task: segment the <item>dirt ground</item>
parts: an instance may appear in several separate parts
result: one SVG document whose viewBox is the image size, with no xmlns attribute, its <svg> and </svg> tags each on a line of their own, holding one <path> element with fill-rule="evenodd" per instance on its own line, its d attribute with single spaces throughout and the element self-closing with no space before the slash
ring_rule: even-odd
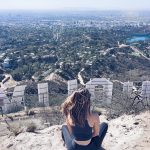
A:
<svg viewBox="0 0 150 150">
<path fill-rule="evenodd" d="M 108 121 L 105 116 L 100 116 L 100 121 L 103 122 L 107 122 L 109 126 L 109 128 L 103 143 L 103 147 L 107 150 L 149 150 L 150 146 L 150 111 L 147 111 L 137 115 L 124 115 L 118 118 Z M 66 150 L 66 149 L 63 145 L 63 144 L 61 136 L 61 125 L 57 125 L 48 127 L 42 126 L 43 124 L 40 119 L 32 117 L 28 118 L 25 120 L 18 120 L 14 121 L 14 126 L 18 126 L 18 121 L 21 126 L 22 126 L 26 124 L 31 121 L 35 123 L 40 130 L 37 130 L 37 133 L 33 133 L 25 132 L 21 133 L 17 136 L 13 136 L 8 130 L 5 123 L 3 122 L 1 117 L 0 128 L 0 146 L 2 150 L 48 150 L 46 149 L 55 150 Z M 54 113 L 51 117 L 55 118 Z M 56 116 L 57 119 L 54 121 L 58 121 Z M 62 119 L 61 117 L 60 120 Z"/>
</svg>

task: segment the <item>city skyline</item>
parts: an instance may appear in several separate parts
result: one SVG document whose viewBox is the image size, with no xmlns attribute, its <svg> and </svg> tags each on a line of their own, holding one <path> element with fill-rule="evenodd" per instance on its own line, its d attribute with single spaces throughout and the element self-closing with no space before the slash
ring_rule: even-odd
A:
<svg viewBox="0 0 150 150">
<path fill-rule="evenodd" d="M 66 0 L 25 0 L 4 0 L 6 1 L 0 0 L 0 10 L 12 10 L 16 9 L 25 10 L 150 10 L 150 1 L 148 0 L 107 0 Z"/>
</svg>

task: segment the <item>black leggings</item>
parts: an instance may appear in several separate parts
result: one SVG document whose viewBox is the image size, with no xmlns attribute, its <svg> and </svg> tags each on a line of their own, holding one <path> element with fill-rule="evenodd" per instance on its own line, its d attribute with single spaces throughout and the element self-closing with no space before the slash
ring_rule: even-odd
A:
<svg viewBox="0 0 150 150">
<path fill-rule="evenodd" d="M 107 123 L 103 123 L 100 125 L 100 129 L 99 136 L 96 136 L 92 138 L 90 143 L 87 145 L 86 146 L 80 145 L 76 143 L 75 142 L 71 136 L 66 125 L 63 125 L 62 128 L 62 137 L 66 145 L 68 150 L 98 150 L 100 148 L 104 138 L 106 134 L 108 128 L 108 124 Z"/>
</svg>

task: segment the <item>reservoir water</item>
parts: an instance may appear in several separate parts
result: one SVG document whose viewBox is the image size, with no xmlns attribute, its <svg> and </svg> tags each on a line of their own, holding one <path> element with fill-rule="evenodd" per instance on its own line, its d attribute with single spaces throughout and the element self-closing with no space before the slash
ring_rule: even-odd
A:
<svg viewBox="0 0 150 150">
<path fill-rule="evenodd" d="M 129 43 L 132 43 L 142 41 L 150 40 L 150 35 L 136 35 L 132 36 L 132 37 L 127 39 L 128 44 Z"/>
</svg>

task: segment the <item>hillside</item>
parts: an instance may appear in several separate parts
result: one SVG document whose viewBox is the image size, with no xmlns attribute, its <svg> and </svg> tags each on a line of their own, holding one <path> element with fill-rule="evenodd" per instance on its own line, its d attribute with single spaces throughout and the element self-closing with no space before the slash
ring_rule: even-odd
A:
<svg viewBox="0 0 150 150">
<path fill-rule="evenodd" d="M 100 118 L 101 122 L 106 121 L 107 121 L 109 125 L 109 129 L 106 137 L 104 141 L 103 146 L 106 150 L 149 150 L 150 144 L 150 112 L 149 111 L 136 115 L 124 115 L 118 118 L 108 121 L 105 116 L 101 116 Z M 48 150 L 46 149 L 55 150 L 66 150 L 66 149 L 63 145 L 63 143 L 60 135 L 60 131 L 61 125 L 55 125 L 48 128 L 42 129 L 44 130 L 39 130 L 35 133 L 30 133 L 26 132 L 22 133 L 15 137 L 11 135 L 3 136 L 0 137 L 0 146 L 2 150 L 33 150 Z"/>
<path fill-rule="evenodd" d="M 135 25 L 132 21 L 126 24 L 126 18 L 119 18 L 111 14 L 112 19 L 110 24 L 110 16 L 106 16 L 98 19 L 94 17 L 90 20 L 85 17 L 81 18 L 76 17 L 72 19 L 63 17 L 59 21 L 54 17 L 50 18 L 47 16 L 36 18 L 30 15 L 30 21 L 26 20 L 23 16 L 22 20 L 9 22 L 9 16 L 8 21 L 4 21 L 4 25 L 0 25 L 0 66 L 6 73 L 10 73 L 15 81 L 30 80 L 33 76 L 35 80 L 40 81 L 44 79 L 48 80 L 54 78 L 54 76 L 50 76 L 51 73 L 57 74 L 62 78 L 66 80 L 77 78 L 79 73 L 83 79 L 84 82 L 88 81 L 90 77 L 105 77 L 115 79 L 119 76 L 119 80 L 129 80 L 132 78 L 135 80 L 140 80 L 147 79 L 150 75 L 149 69 L 150 65 L 150 38 L 144 41 L 127 42 L 133 39 L 134 35 L 149 36 L 149 24 L 146 25 L 146 21 L 139 26 L 139 22 L 138 18 L 135 18 Z M 128 75 L 128 71 L 132 71 L 132 75 Z M 1 73 L 0 75 L 1 79 L 3 76 Z M 141 72 L 144 72 L 141 77 Z M 48 21 L 42 21 L 46 19 Z"/>
</svg>

